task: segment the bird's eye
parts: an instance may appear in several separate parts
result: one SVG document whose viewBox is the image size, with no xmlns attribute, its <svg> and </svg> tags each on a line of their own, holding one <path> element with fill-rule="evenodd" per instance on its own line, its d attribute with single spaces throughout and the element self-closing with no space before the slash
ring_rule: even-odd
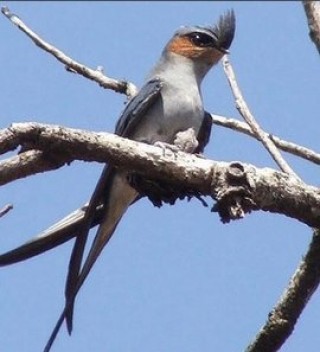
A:
<svg viewBox="0 0 320 352">
<path fill-rule="evenodd" d="M 188 35 L 193 44 L 200 47 L 214 46 L 215 42 L 213 38 L 209 35 L 204 33 L 196 32 L 195 32 Z"/>
</svg>

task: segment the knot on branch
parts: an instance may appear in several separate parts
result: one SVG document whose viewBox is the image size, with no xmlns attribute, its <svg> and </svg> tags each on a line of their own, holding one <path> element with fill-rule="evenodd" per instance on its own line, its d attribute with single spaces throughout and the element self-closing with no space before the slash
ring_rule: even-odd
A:
<svg viewBox="0 0 320 352">
<path fill-rule="evenodd" d="M 8 129 L 12 134 L 19 142 L 20 148 L 18 154 L 23 154 L 29 151 L 41 151 L 42 155 L 42 159 L 48 164 L 46 165 L 57 168 L 63 166 L 68 160 L 68 151 L 64 148 L 64 144 L 58 140 L 54 142 L 48 143 L 47 139 L 42 137 L 48 135 L 47 127 L 37 123 L 23 123 L 21 124 L 12 124 Z M 55 132 L 59 133 L 59 129 Z"/>
<path fill-rule="evenodd" d="M 18 154 L 20 154 L 29 150 L 35 149 L 41 149 L 41 147 L 39 148 L 39 144 L 40 136 L 44 129 L 45 128 L 36 123 L 32 123 L 20 124 L 13 123 L 7 130 L 13 135 L 15 140 L 18 140 L 16 147 L 20 144 L 20 148 Z"/>
<path fill-rule="evenodd" d="M 257 206 L 252 199 L 252 184 L 249 179 L 248 174 L 242 164 L 238 162 L 233 162 L 222 172 L 215 173 L 212 182 L 212 196 L 217 202 L 212 209 L 213 212 L 218 212 L 220 218 L 223 223 L 227 223 L 233 220 L 240 219 L 244 217 L 246 213 L 250 213 Z"/>
</svg>

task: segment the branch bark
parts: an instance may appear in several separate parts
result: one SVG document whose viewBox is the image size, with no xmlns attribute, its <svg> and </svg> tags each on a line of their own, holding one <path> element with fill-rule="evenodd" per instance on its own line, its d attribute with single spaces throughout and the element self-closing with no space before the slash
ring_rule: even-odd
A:
<svg viewBox="0 0 320 352">
<path fill-rule="evenodd" d="M 238 84 L 236 80 L 235 74 L 231 64 L 226 54 L 223 58 L 223 64 L 224 70 L 230 85 L 232 91 L 235 98 L 236 107 L 239 112 L 244 119 L 248 124 L 253 132 L 256 136 L 258 140 L 260 140 L 271 156 L 280 168 L 281 170 L 298 178 L 296 174 L 293 170 L 280 154 L 274 143 L 267 133 L 263 131 L 256 121 L 244 99 Z"/>
<path fill-rule="evenodd" d="M 320 226 L 320 193 L 318 188 L 307 185 L 292 176 L 267 168 L 260 169 L 248 164 L 217 162 L 181 152 L 175 153 L 171 151 L 164 152 L 161 148 L 133 141 L 109 133 L 96 133 L 74 129 L 35 123 L 21 123 L 12 125 L 10 139 L 21 145 L 33 148 L 0 163 L 0 184 L 3 185 L 16 179 L 37 173 L 58 168 L 75 160 L 109 162 L 117 166 L 148 177 L 162 180 L 171 183 L 182 183 L 204 195 L 210 195 L 218 201 L 215 209 L 224 222 L 240 218 L 251 211 L 260 209 L 266 211 L 283 214 L 296 219 L 312 227 Z"/>
<path fill-rule="evenodd" d="M 292 142 L 284 140 L 279 137 L 272 134 L 268 133 L 269 138 L 274 142 L 275 146 L 284 151 L 314 163 L 320 166 L 320 154 L 310 149 Z M 235 131 L 243 133 L 258 140 L 260 138 L 254 133 L 252 131 L 248 124 L 235 119 L 229 118 L 215 114 L 211 114 L 212 120 L 215 125 L 220 126 L 231 129 Z"/>
<path fill-rule="evenodd" d="M 308 22 L 309 30 L 309 35 L 311 39 L 315 45 L 318 50 L 318 51 L 320 55 L 320 3 L 317 1 L 303 0 L 305 1 L 302 1 L 307 18 Z"/>
<path fill-rule="evenodd" d="M 307 253 L 300 263 L 279 301 L 269 315 L 266 323 L 246 350 L 246 352 L 269 352 L 278 351 L 291 334 L 298 319 L 303 310 L 309 301 L 312 295 L 318 287 L 320 282 L 320 235 L 317 229 L 314 234 Z"/>
</svg>

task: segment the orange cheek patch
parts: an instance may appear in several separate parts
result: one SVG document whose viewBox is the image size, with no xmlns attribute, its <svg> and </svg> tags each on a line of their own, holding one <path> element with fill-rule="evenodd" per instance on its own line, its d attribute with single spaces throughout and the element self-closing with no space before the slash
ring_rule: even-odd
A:
<svg viewBox="0 0 320 352">
<path fill-rule="evenodd" d="M 223 55 L 224 54 L 211 47 L 200 47 L 196 46 L 186 37 L 178 37 L 171 42 L 168 47 L 169 51 L 186 57 L 192 59 L 200 59 L 211 65 L 220 60 Z"/>
</svg>

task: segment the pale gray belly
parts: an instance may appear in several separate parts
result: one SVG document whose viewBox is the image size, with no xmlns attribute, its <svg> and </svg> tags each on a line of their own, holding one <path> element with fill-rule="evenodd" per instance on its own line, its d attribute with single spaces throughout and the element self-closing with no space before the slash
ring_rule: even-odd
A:
<svg viewBox="0 0 320 352">
<path fill-rule="evenodd" d="M 197 135 L 203 120 L 204 112 L 200 96 L 188 96 L 181 94 L 181 96 L 176 95 L 173 99 L 160 99 L 148 112 L 145 117 L 143 117 L 139 126 L 133 135 L 133 139 L 153 144 L 158 141 L 169 143 L 173 143 L 175 136 L 178 132 L 186 130 L 192 127 L 196 135 Z"/>
</svg>

